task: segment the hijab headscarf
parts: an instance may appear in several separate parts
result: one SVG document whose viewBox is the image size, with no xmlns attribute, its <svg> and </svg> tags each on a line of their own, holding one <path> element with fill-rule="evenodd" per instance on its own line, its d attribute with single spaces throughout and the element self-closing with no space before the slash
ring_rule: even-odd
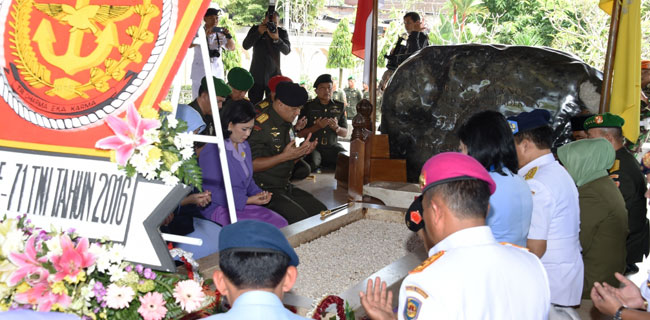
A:
<svg viewBox="0 0 650 320">
<path fill-rule="evenodd" d="M 605 176 L 608 176 L 608 169 L 611 168 L 615 160 L 615 151 L 610 142 L 603 138 L 598 138 L 594 139 L 585 139 L 569 143 L 559 148 L 557 152 L 559 159 L 573 179 L 578 187 Z"/>
</svg>

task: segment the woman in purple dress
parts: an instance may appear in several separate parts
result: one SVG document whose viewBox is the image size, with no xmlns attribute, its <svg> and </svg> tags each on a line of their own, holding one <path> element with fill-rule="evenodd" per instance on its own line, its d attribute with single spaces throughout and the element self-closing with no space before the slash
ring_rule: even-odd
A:
<svg viewBox="0 0 650 320">
<path fill-rule="evenodd" d="M 257 220 L 269 223 L 281 228 L 288 224 L 284 218 L 275 212 L 264 207 L 271 199 L 272 194 L 263 190 L 256 185 L 253 179 L 252 159 L 250 146 L 246 140 L 249 136 L 253 128 L 255 115 L 254 107 L 249 101 L 242 100 L 238 101 L 232 101 L 221 109 L 221 122 L 235 206 L 238 220 Z M 224 226 L 231 223 L 230 219 L 219 155 L 218 145 L 214 144 L 206 144 L 199 156 L 199 164 L 202 170 L 203 178 L 203 189 L 211 192 L 212 196 L 211 203 L 200 211 L 203 216 Z"/>
</svg>

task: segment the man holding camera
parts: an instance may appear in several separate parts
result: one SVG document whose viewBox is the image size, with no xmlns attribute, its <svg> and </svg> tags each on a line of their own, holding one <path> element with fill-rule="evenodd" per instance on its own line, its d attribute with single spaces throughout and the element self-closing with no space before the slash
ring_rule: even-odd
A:
<svg viewBox="0 0 650 320">
<path fill-rule="evenodd" d="M 288 55 L 291 50 L 287 31 L 278 26 L 278 14 L 271 5 L 261 24 L 251 27 L 247 35 L 242 44 L 243 48 L 247 50 L 253 47 L 253 54 L 250 71 L 254 79 L 254 85 L 249 91 L 248 95 L 251 102 L 255 104 L 262 100 L 265 93 L 268 98 L 270 93 L 267 83 L 271 77 L 281 74 L 280 63 L 280 53 Z"/>
<path fill-rule="evenodd" d="M 213 8 L 208 8 L 204 16 L 204 27 L 207 39 L 210 62 L 212 69 L 213 76 L 219 79 L 224 79 L 224 68 L 221 55 L 223 48 L 231 51 L 235 49 L 235 43 L 228 29 L 220 27 L 217 27 L 219 18 L 220 10 Z M 201 79 L 205 77 L 205 73 L 200 45 L 198 43 L 198 36 L 191 45 L 190 48 L 194 48 L 194 55 L 191 72 L 192 86 L 192 99 L 198 98 Z"/>
</svg>

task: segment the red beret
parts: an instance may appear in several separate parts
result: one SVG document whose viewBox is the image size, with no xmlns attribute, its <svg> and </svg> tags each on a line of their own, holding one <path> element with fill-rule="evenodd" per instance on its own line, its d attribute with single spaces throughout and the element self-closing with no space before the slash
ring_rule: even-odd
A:
<svg viewBox="0 0 650 320">
<path fill-rule="evenodd" d="M 281 82 L 292 82 L 292 79 L 281 75 L 277 75 L 272 77 L 271 77 L 268 82 L 268 86 L 271 92 L 275 92 L 277 84 Z"/>
</svg>

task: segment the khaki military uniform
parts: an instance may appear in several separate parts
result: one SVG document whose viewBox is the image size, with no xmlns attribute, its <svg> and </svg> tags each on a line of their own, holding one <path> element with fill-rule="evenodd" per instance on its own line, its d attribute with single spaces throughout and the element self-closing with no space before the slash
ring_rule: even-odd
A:
<svg viewBox="0 0 650 320">
<path fill-rule="evenodd" d="M 261 172 L 255 172 L 253 176 L 255 181 L 260 188 L 273 193 L 270 203 L 266 207 L 280 214 L 291 224 L 317 214 L 327 209 L 322 203 L 307 192 L 294 186 L 289 182 L 294 170 L 294 160 L 288 160 Z M 271 104 L 264 104 L 263 100 L 258 106 L 259 112 L 255 120 L 254 128 L 248 140 L 251 148 L 252 158 L 269 157 L 281 154 L 286 146 L 290 143 L 293 137 L 291 123 L 286 122 L 276 113 Z"/>
<path fill-rule="evenodd" d="M 302 180 L 308 177 L 311 173 L 311 168 L 309 164 L 303 159 L 305 158 L 300 158 L 294 165 L 294 169 L 292 175 L 290 179 L 292 181 L 297 181 Z M 256 115 L 260 115 L 265 108 L 273 106 L 270 97 L 269 97 L 259 102 L 255 105 L 255 109 Z M 292 127 L 290 134 L 292 140 L 295 136 L 295 131 Z"/>
<path fill-rule="evenodd" d="M 346 108 L 348 119 L 352 119 L 356 114 L 356 107 L 358 103 L 362 98 L 362 94 L 360 90 L 356 88 L 345 87 L 347 88 L 344 89 L 347 100 L 348 105 Z"/>
<path fill-rule="evenodd" d="M 344 91 L 340 89 L 338 89 L 332 93 L 332 100 L 344 103 L 344 104 L 348 102 L 347 101 L 346 95 Z"/>
<path fill-rule="evenodd" d="M 338 152 L 346 151 L 338 141 L 338 137 L 335 131 L 329 127 L 325 127 L 312 134 L 312 141 L 317 140 L 318 144 L 315 150 L 307 158 L 313 170 L 321 167 L 335 168 Z M 307 128 L 313 126 L 317 118 L 335 118 L 340 128 L 347 128 L 346 112 L 341 102 L 330 100 L 327 105 L 322 105 L 317 98 L 308 102 L 303 108 L 300 116 L 307 116 Z"/>
</svg>

